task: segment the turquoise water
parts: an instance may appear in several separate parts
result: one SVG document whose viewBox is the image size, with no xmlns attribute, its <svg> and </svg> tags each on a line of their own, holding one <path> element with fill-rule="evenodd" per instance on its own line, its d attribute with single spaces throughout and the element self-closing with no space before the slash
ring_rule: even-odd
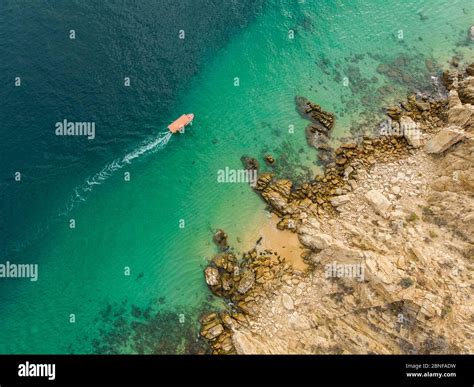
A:
<svg viewBox="0 0 474 387">
<path fill-rule="evenodd" d="M 23 120 L 6 108 L 2 108 L 2 164 L 10 165 L 9 171 L 25 168 L 27 177 L 20 186 L 7 182 L 8 174 L 2 177 L 2 231 L 6 237 L 1 250 L 3 260 L 39 263 L 40 277 L 37 283 L 21 280 L 0 280 L 1 353 L 136 352 L 194 352 L 202 349 L 196 338 L 195 320 L 202 310 L 223 304 L 209 295 L 201 272 L 215 249 L 211 242 L 213 228 L 225 228 L 238 251 L 250 246 L 263 219 L 265 206 L 246 184 L 219 184 L 216 177 L 218 169 L 241 167 L 240 156 L 248 155 L 260 158 L 268 153 L 288 161 L 281 175 L 297 178 L 317 171 L 316 152 L 306 146 L 304 134 L 305 121 L 295 112 L 294 97 L 302 94 L 338 115 L 335 141 L 353 131 L 369 130 L 382 117 L 382 106 L 403 97 L 409 90 L 429 88 L 431 81 L 455 54 L 463 60 L 473 60 L 472 46 L 467 43 L 467 30 L 474 18 L 474 5 L 469 1 L 396 1 L 269 1 L 262 7 L 237 7 L 238 2 L 210 18 L 207 26 L 196 27 L 190 15 L 189 27 L 193 44 L 207 38 L 195 52 L 182 51 L 190 57 L 174 66 L 173 58 L 160 55 L 163 43 L 152 31 L 151 12 L 160 21 L 171 6 L 156 12 L 159 2 L 151 2 L 128 18 L 125 6 L 95 9 L 89 2 L 74 1 L 74 15 L 93 12 L 88 26 L 100 25 L 101 34 L 125 37 L 133 43 L 124 54 L 119 43 L 102 38 L 102 55 L 93 57 L 81 71 L 70 63 L 84 60 L 82 54 L 94 52 L 82 40 L 74 50 L 61 41 L 60 27 L 49 29 L 46 50 L 58 45 L 64 55 L 50 69 L 47 54 L 42 65 L 29 77 L 38 87 L 5 95 L 16 102 L 7 108 L 27 106 L 33 95 L 44 104 L 34 105 L 40 124 L 28 116 Z M 94 144 L 68 139 L 61 143 L 47 135 L 58 118 L 84 116 L 84 111 L 98 121 L 98 128 L 106 128 Z M 186 112 L 195 113 L 195 123 L 183 136 L 174 136 L 164 148 L 139 152 L 154 141 L 169 121 Z M 130 68 L 139 85 L 129 94 L 108 84 Z M 20 135 L 25 147 L 6 146 L 14 127 L 24 128 Z M 28 23 L 42 25 L 52 15 L 40 12 L 23 16 Z M 89 71 L 90 92 L 73 85 Z M 103 172 L 90 191 L 82 191 L 87 178 Z M 50 92 L 65 100 L 58 108 L 46 102 Z M 0 48 L 8 47 L 10 37 L 4 29 L 0 32 Z M 125 155 L 138 151 L 139 155 L 128 164 L 121 161 Z M 234 15 L 231 22 L 212 24 L 213 20 Z M 64 83 L 59 91 L 54 79 L 59 72 Z M 120 162 L 115 168 L 103 168 L 116 159 Z M 76 219 L 76 229 L 69 229 L 69 219 Z M 28 138 L 26 128 L 39 126 Z M 71 200 L 76 190 L 84 200 Z M 40 75 L 53 83 L 37 82 Z M 2 72 L 16 72 L 3 64 Z M 131 181 L 125 181 L 124 172 L 130 172 Z M 17 152 L 35 156 L 18 158 Z M 70 314 L 75 314 L 76 322 L 70 324 Z M 61 2 L 63 13 L 70 5 Z M 18 10 L 7 10 L 19 18 Z M 16 58 L 16 66 L 27 57 Z M 289 30 L 294 31 L 294 39 L 289 39 Z M 71 23 L 62 22 L 65 31 Z M 157 76 L 168 71 L 169 77 Z"/>
</svg>

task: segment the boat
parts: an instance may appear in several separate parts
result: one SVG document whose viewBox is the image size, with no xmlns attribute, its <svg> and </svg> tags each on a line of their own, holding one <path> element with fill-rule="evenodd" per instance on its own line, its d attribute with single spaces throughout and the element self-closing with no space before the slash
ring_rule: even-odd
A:
<svg viewBox="0 0 474 387">
<path fill-rule="evenodd" d="M 175 133 L 179 132 L 180 133 L 184 133 L 185 127 L 190 124 L 192 124 L 192 122 L 194 118 L 194 114 L 190 113 L 192 114 L 184 114 L 177 119 L 168 126 L 169 131 L 174 134 Z"/>
</svg>

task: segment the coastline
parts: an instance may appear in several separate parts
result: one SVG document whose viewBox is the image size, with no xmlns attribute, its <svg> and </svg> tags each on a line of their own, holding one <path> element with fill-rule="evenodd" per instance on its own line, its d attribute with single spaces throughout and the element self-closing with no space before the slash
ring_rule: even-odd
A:
<svg viewBox="0 0 474 387">
<path fill-rule="evenodd" d="M 473 193 L 474 63 L 462 71 L 458 69 L 443 72 L 444 95 L 412 95 L 398 105 L 386 108 L 387 120 L 398 132 L 381 133 L 384 128 L 378 128 L 379 136 L 360 136 L 334 150 L 326 145 L 336 117 L 304 99 L 297 100 L 297 109 L 311 121 L 306 131 L 308 144 L 317 148 L 325 174 L 299 186 L 288 179 L 280 180 L 269 172 L 259 173 L 256 190 L 276 216 L 261 234 L 268 239 L 263 250 L 257 245 L 241 257 L 225 249 L 214 257 L 205 271 L 205 280 L 213 293 L 230 301 L 229 311 L 205 314 L 201 319 L 201 336 L 207 339 L 214 354 L 229 353 L 250 354 L 261 353 L 472 353 L 472 301 L 469 290 L 472 286 L 473 226 Z M 302 247 L 289 254 L 294 260 L 297 251 L 304 260 L 303 271 L 295 269 L 285 257 L 282 246 L 289 240 L 287 235 L 297 237 Z M 363 278 L 345 273 L 328 275 L 328 267 L 363 267 Z M 272 247 L 279 250 L 275 256 Z"/>
</svg>

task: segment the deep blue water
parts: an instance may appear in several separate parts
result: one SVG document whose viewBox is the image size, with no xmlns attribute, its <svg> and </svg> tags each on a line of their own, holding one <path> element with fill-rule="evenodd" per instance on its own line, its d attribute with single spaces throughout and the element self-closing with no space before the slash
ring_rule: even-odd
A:
<svg viewBox="0 0 474 387">
<path fill-rule="evenodd" d="M 125 153 L 147 136 L 166 126 L 177 99 L 188 83 L 232 35 L 242 30 L 261 9 L 263 1 L 204 0 L 88 1 L 79 0 L 39 1 L 13 1 L 0 2 L 0 166 L 0 258 L 4 258 L 45 231 L 50 216 L 55 214 L 75 187 L 103 165 Z M 54 136 L 54 123 L 65 118 L 71 121 L 95 121 L 97 129 L 95 141 L 88 141 L 83 138 L 63 138 Z M 30 187 L 26 190 L 12 180 L 16 171 L 21 171 L 23 182 Z M 16 76 L 21 77 L 22 87 L 13 87 Z M 124 87 L 124 77 L 131 77 L 131 87 Z M 69 39 L 70 30 L 75 30 L 76 40 Z M 185 39 L 179 39 L 179 30 L 185 30 Z"/>
</svg>

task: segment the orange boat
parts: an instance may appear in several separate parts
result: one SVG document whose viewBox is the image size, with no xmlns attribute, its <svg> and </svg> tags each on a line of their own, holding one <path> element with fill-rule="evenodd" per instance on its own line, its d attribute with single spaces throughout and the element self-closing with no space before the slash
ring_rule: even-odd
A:
<svg viewBox="0 0 474 387">
<path fill-rule="evenodd" d="M 194 118 L 194 114 L 190 113 L 192 114 L 184 114 L 176 120 L 169 125 L 168 128 L 169 129 L 171 133 L 178 133 L 176 132 L 184 133 L 184 129 L 188 124 L 192 124 L 192 122 Z"/>
</svg>

